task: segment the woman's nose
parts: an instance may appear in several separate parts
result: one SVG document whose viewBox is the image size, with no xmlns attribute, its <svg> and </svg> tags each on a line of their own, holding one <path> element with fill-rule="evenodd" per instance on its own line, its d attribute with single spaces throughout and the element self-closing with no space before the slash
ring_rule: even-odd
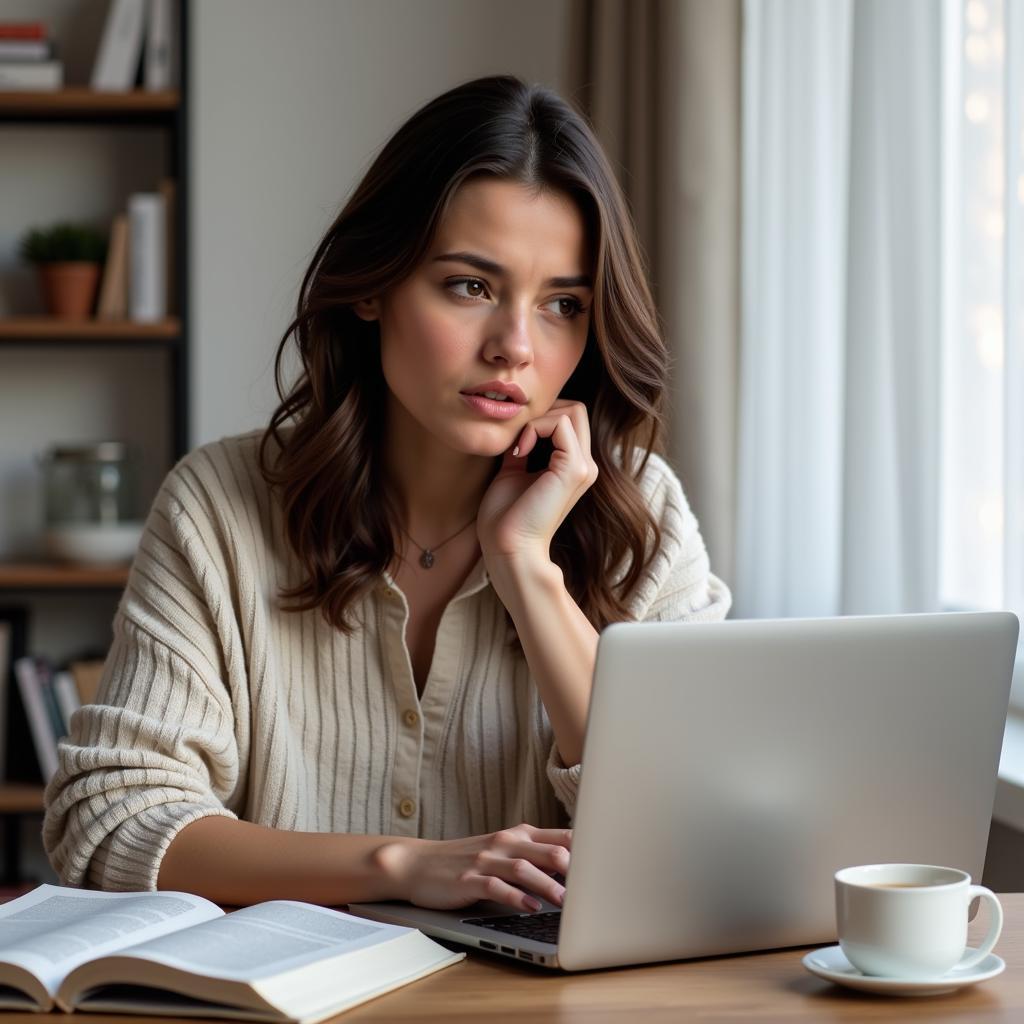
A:
<svg viewBox="0 0 1024 1024">
<path fill-rule="evenodd" d="M 485 356 L 489 360 L 502 360 L 512 367 L 532 362 L 533 345 L 529 310 L 508 310 L 499 316 L 493 326 L 493 332 L 488 339 Z"/>
</svg>

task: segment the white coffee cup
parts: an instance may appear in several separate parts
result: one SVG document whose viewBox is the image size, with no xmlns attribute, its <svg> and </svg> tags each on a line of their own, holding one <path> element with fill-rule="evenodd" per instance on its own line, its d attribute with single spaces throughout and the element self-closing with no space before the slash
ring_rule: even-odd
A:
<svg viewBox="0 0 1024 1024">
<path fill-rule="evenodd" d="M 988 888 L 972 885 L 970 875 L 958 869 L 920 864 L 880 864 L 845 868 L 835 874 L 836 919 L 840 945 L 849 962 L 866 975 L 915 979 L 937 977 L 956 968 L 957 972 L 974 967 L 990 953 L 1002 931 L 1003 913 L 997 897 Z M 962 960 L 967 940 L 968 911 L 973 898 L 980 897 L 988 902 L 992 919 L 987 937 L 974 954 Z"/>
</svg>

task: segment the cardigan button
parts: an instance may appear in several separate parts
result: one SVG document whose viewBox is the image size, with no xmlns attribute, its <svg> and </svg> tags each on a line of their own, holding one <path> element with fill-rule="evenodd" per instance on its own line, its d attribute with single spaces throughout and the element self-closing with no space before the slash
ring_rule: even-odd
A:
<svg viewBox="0 0 1024 1024">
<path fill-rule="evenodd" d="M 400 815 L 406 818 L 412 817 L 416 810 L 416 803 L 412 799 L 406 798 L 401 801 L 398 808 Z"/>
<path fill-rule="evenodd" d="M 406 725 L 411 728 L 415 728 L 419 722 L 419 715 L 414 709 L 407 709 L 403 714 L 403 720 Z"/>
</svg>

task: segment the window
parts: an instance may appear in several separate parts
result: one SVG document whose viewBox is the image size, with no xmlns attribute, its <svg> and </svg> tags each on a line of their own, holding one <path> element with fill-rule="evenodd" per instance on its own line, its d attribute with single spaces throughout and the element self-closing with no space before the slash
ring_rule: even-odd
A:
<svg viewBox="0 0 1024 1024">
<path fill-rule="evenodd" d="M 1024 0 L 945 0 L 943 75 L 943 383 L 942 414 L 940 598 L 949 608 L 1010 608 L 1024 619 Z M 1013 701 L 1024 710 L 1024 657 L 1018 657 Z"/>
</svg>

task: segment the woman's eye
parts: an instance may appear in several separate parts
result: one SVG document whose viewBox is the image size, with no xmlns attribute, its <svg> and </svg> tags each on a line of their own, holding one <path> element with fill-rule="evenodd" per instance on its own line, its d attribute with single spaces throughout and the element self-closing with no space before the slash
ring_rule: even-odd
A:
<svg viewBox="0 0 1024 1024">
<path fill-rule="evenodd" d="M 579 300 L 573 297 L 562 296 L 552 301 L 551 305 L 559 304 L 558 315 L 567 320 L 572 320 L 586 311 L 586 309 Z"/>
<path fill-rule="evenodd" d="M 445 287 L 453 292 L 457 297 L 471 299 L 480 298 L 486 295 L 487 291 L 485 283 L 479 279 L 469 278 L 462 278 L 447 281 Z M 570 296 L 561 296 L 547 303 L 549 307 L 557 305 L 556 315 L 565 320 L 571 320 L 585 312 L 587 308 L 577 298 Z"/>
<path fill-rule="evenodd" d="M 477 279 L 464 278 L 447 282 L 447 287 L 453 290 L 460 287 L 464 287 L 470 290 L 468 294 L 455 292 L 462 297 L 477 298 L 486 292 L 483 282 Z"/>
</svg>

